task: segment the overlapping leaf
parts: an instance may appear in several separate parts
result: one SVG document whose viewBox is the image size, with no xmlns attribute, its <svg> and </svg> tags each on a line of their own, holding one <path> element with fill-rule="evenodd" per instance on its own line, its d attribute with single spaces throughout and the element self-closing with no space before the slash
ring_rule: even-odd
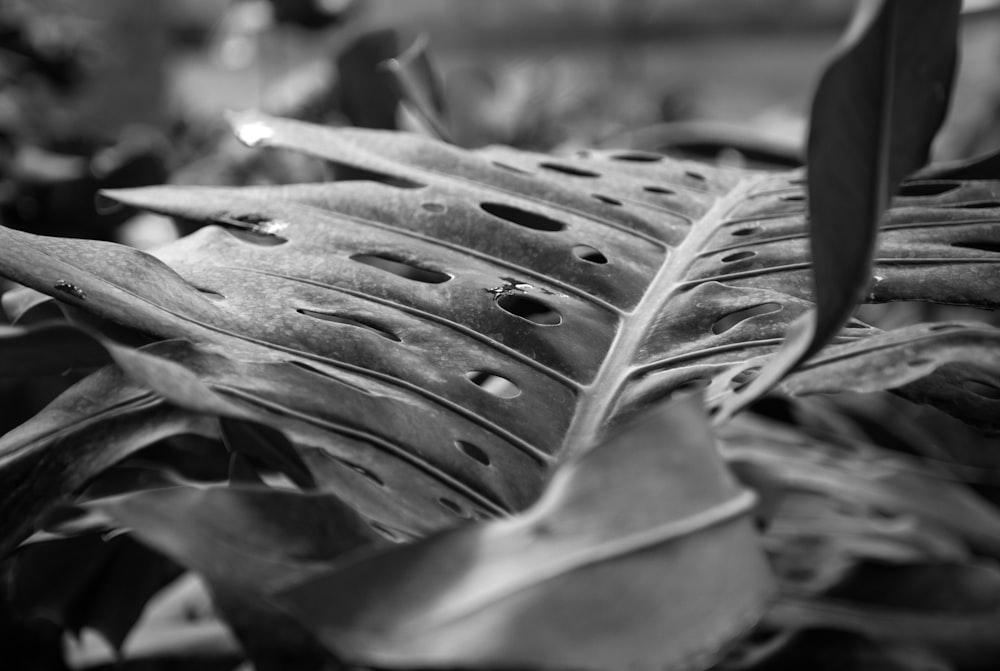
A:
<svg viewBox="0 0 1000 671">
<path fill-rule="evenodd" d="M 700 398 L 690 397 L 660 408 L 559 470 L 536 505 L 518 517 L 453 530 L 302 578 L 278 590 L 275 598 L 326 645 L 355 661 L 389 667 L 456 667 L 574 669 L 605 669 L 620 665 L 635 669 L 702 668 L 717 658 L 723 646 L 757 619 L 770 595 L 770 575 L 748 516 L 755 497 L 735 484 L 718 457 Z"/>
</svg>

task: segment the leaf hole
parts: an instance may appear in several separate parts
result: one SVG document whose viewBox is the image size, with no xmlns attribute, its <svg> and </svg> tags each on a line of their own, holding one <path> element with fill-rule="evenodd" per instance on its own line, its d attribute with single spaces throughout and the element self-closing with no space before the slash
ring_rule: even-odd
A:
<svg viewBox="0 0 1000 671">
<path fill-rule="evenodd" d="M 368 523 L 371 528 L 387 539 L 396 542 L 403 540 L 397 533 L 387 526 L 375 521 L 369 520 Z"/>
<path fill-rule="evenodd" d="M 796 194 L 792 195 L 781 196 L 780 200 L 786 202 L 803 202 L 807 199 L 804 195 L 800 194 Z"/>
<path fill-rule="evenodd" d="M 516 383 L 504 377 L 497 374 L 485 371 L 471 371 L 465 375 L 470 381 L 489 393 L 500 398 L 509 399 L 517 397 L 521 394 L 521 390 Z"/>
<path fill-rule="evenodd" d="M 644 162 L 648 163 L 661 161 L 663 157 L 660 155 L 648 152 L 634 151 L 630 152 L 625 152 L 617 153 L 612 156 L 613 160 L 636 162 Z"/>
<path fill-rule="evenodd" d="M 643 190 L 650 193 L 661 195 L 674 195 L 677 193 L 675 191 L 663 187 L 652 185 L 647 186 L 643 186 Z"/>
<path fill-rule="evenodd" d="M 607 257 L 601 252 L 595 248 L 587 245 L 580 244 L 573 247 L 573 253 L 579 258 L 584 261 L 595 264 L 604 264 L 608 263 Z"/>
<path fill-rule="evenodd" d="M 961 330 L 966 327 L 959 324 L 933 324 L 929 326 L 928 325 L 927 330 L 933 332 L 941 332 L 950 331 Z"/>
<path fill-rule="evenodd" d="M 752 318 L 780 311 L 783 306 L 778 303 L 770 302 L 759 305 L 742 309 L 728 314 L 715 322 L 712 327 L 712 331 L 716 334 L 721 334 L 733 328 L 742 322 Z"/>
<path fill-rule="evenodd" d="M 518 294 L 505 294 L 497 299 L 498 306 L 510 314 L 543 326 L 552 326 L 559 325 L 562 321 L 561 315 L 544 303 L 534 298 Z"/>
<path fill-rule="evenodd" d="M 586 178 L 596 178 L 601 176 L 597 173 L 563 164 L 546 162 L 539 165 L 541 167 L 551 171 L 558 172 L 570 176 Z"/>
<path fill-rule="evenodd" d="M 269 247 L 278 246 L 286 243 L 288 240 L 280 236 L 242 228 L 226 228 L 227 233 L 243 242 L 259 246 Z"/>
<path fill-rule="evenodd" d="M 394 333 L 372 321 L 338 315 L 305 309 L 297 309 L 296 312 L 305 316 L 324 321 L 358 328 L 395 342 L 401 342 L 401 339 Z"/>
<path fill-rule="evenodd" d="M 495 203 L 482 203 L 479 207 L 489 214 L 514 224 L 534 230 L 548 232 L 555 232 L 564 230 L 567 226 L 560 222 L 542 215 L 511 206 Z"/>
<path fill-rule="evenodd" d="M 960 242 L 952 243 L 951 247 L 970 249 L 981 251 L 996 253 L 1000 253 L 1000 242 L 988 241 L 975 241 L 971 242 Z"/>
<path fill-rule="evenodd" d="M 456 447 L 464 454 L 475 461 L 485 466 L 489 466 L 491 462 L 489 455 L 483 449 L 476 445 L 465 441 L 457 440 L 454 442 Z"/>
<path fill-rule="evenodd" d="M 200 287 L 193 287 L 207 298 L 211 300 L 223 300 L 227 297 L 219 292 Z"/>
<path fill-rule="evenodd" d="M 698 172 L 689 170 L 684 173 L 688 178 L 698 181 L 702 182 L 707 181 L 707 178 L 702 174 Z"/>
<path fill-rule="evenodd" d="M 731 383 L 734 389 L 738 390 L 745 386 L 757 377 L 760 371 L 760 367 L 753 367 L 741 371 L 732 378 Z"/>
<path fill-rule="evenodd" d="M 471 516 L 460 504 L 446 497 L 440 497 L 436 500 L 441 506 L 459 517 L 467 518 Z"/>
<path fill-rule="evenodd" d="M 510 172 L 527 175 L 533 174 L 529 171 L 501 162 L 496 161 L 492 161 L 492 164 L 496 167 Z"/>
<path fill-rule="evenodd" d="M 452 279 L 449 275 L 441 272 L 421 267 L 383 255 L 375 254 L 359 254 L 349 257 L 354 261 L 382 270 L 386 271 L 409 280 L 432 284 L 439 284 Z"/>
<path fill-rule="evenodd" d="M 996 201 L 981 201 L 975 202 L 958 204 L 953 206 L 954 209 L 992 209 L 1000 207 L 1000 202 Z"/>
<path fill-rule="evenodd" d="M 743 260 L 755 257 L 758 253 L 754 251 L 740 251 L 721 258 L 722 263 L 729 263 Z"/>
<path fill-rule="evenodd" d="M 731 235 L 735 237 L 741 237 L 751 235 L 756 233 L 759 229 L 756 227 L 744 227 L 731 232 Z"/>
<path fill-rule="evenodd" d="M 1000 388 L 992 384 L 976 380 L 966 380 L 963 384 L 963 388 L 980 397 L 991 400 L 1000 400 Z"/>
<path fill-rule="evenodd" d="M 619 206 L 619 207 L 623 205 L 622 201 L 604 195 L 598 194 L 591 194 L 594 198 L 603 203 L 614 206 Z"/>
<path fill-rule="evenodd" d="M 342 459 L 338 459 L 342 464 L 359 474 L 371 482 L 380 487 L 384 487 L 386 483 L 373 472 L 355 463 Z"/>
<path fill-rule="evenodd" d="M 910 183 L 904 183 L 897 192 L 898 196 L 909 197 L 916 197 L 935 196 L 951 192 L 960 188 L 961 184 L 950 182 L 912 182 Z"/>
<path fill-rule="evenodd" d="M 424 202 L 421 206 L 424 211 L 435 214 L 439 214 L 443 213 L 447 211 L 447 207 L 441 203 L 429 202 Z"/>
</svg>

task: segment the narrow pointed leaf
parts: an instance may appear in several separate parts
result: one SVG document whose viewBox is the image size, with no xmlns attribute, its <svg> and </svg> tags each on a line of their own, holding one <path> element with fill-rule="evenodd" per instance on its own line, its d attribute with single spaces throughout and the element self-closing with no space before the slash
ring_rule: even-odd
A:
<svg viewBox="0 0 1000 671">
<path fill-rule="evenodd" d="M 903 179 L 927 163 L 930 146 L 947 111 L 957 59 L 957 33 L 960 0 L 867 0 L 860 2 L 851 27 L 822 76 L 812 102 L 807 153 L 810 244 L 816 303 L 816 314 L 795 324 L 783 349 L 745 392 L 741 404 L 753 399 L 823 347 L 845 325 L 870 284 L 877 237 L 886 207 Z M 726 413 L 732 413 L 739 403 L 728 406 Z"/>
<path fill-rule="evenodd" d="M 519 517 L 454 530 L 339 567 L 279 591 L 274 597 L 330 648 L 355 661 L 382 667 L 436 666 L 577 669 L 658 669 L 709 664 L 723 646 L 755 621 L 769 595 L 769 577 L 749 518 L 753 497 L 732 482 L 718 458 L 700 399 L 689 398 L 658 410 L 559 471 L 538 503 Z"/>
</svg>

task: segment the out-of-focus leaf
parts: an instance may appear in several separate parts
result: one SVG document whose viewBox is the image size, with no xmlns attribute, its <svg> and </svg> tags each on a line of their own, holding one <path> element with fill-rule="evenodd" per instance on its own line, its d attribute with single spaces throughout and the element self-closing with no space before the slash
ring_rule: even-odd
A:
<svg viewBox="0 0 1000 671">
<path fill-rule="evenodd" d="M 888 645 L 884 642 L 873 641 L 861 635 L 843 631 L 821 630 L 808 630 L 785 637 L 781 640 L 766 640 L 759 646 L 741 644 L 740 655 L 727 660 L 715 671 L 799 671 L 806 669 L 818 671 L 952 671 L 952 666 L 928 651 L 903 645 Z"/>
<path fill-rule="evenodd" d="M 1000 151 L 995 150 L 988 153 L 970 158 L 932 164 L 919 172 L 917 176 L 922 179 L 933 180 L 975 180 L 996 179 L 1000 178 Z"/>
<path fill-rule="evenodd" d="M 709 664 L 719 650 L 757 619 L 770 593 L 770 578 L 748 517 L 754 498 L 731 482 L 716 453 L 700 399 L 688 398 L 658 410 L 558 471 L 538 504 L 517 518 L 457 529 L 335 568 L 282 589 L 274 597 L 323 642 L 352 661 L 379 666 L 429 666 L 602 669 L 614 668 L 657 669 Z"/>
<path fill-rule="evenodd" d="M 313 571 L 348 551 L 383 542 L 382 537 L 351 509 L 329 493 L 309 493 L 245 486 L 196 488 L 184 487 L 153 490 L 89 502 L 88 506 L 102 511 L 129 528 L 139 539 L 210 579 L 255 591 L 262 591 L 271 583 Z M 175 524 L 178 517 L 184 518 L 185 525 Z"/>
<path fill-rule="evenodd" d="M 70 632 L 77 633 L 87 628 L 97 631 L 115 648 L 119 649 L 141 614 L 149 598 L 181 572 L 176 565 L 125 536 L 118 536 L 105 540 L 101 535 L 90 534 L 82 536 L 57 539 L 31 544 L 20 549 L 11 563 L 10 598 L 18 609 L 35 617 L 41 617 L 57 623 Z"/>
<path fill-rule="evenodd" d="M 366 128 L 395 129 L 397 111 L 400 101 L 400 94 L 391 73 L 382 68 L 381 64 L 397 57 L 400 53 L 400 39 L 396 30 L 387 28 L 365 32 L 353 40 L 337 57 L 338 87 L 340 101 L 339 107 L 352 125 Z"/>
<path fill-rule="evenodd" d="M 603 147 L 626 147 L 642 151 L 658 152 L 674 155 L 679 153 L 686 158 L 715 159 L 720 153 L 728 150 L 737 152 L 751 164 L 767 166 L 771 169 L 787 169 L 801 167 L 804 163 L 804 147 L 794 141 L 761 133 L 751 128 L 719 122 L 703 121 L 679 121 L 655 125 L 623 133 L 602 142 Z"/>
<path fill-rule="evenodd" d="M 419 118 L 438 139 L 455 142 L 445 120 L 446 107 L 441 84 L 427 51 L 428 40 L 425 34 L 421 34 L 402 54 L 385 62 L 384 67 L 393 75 L 399 94 L 401 102 L 413 110 Z"/>
<path fill-rule="evenodd" d="M 89 503 L 130 528 L 137 537 L 206 577 L 222 612 L 258 669 L 318 669 L 335 663 L 296 622 L 260 597 L 268 585 L 314 573 L 344 553 L 385 543 L 384 539 L 352 510 L 330 494 L 307 494 L 256 487 L 201 489 L 185 488 L 163 489 Z M 184 519 L 184 524 L 176 524 L 177 515 Z"/>
<path fill-rule="evenodd" d="M 783 597 L 767 615 L 773 625 L 793 629 L 837 629 L 858 633 L 876 641 L 923 650 L 960 668 L 992 668 L 1000 648 L 995 632 L 1000 623 L 1000 572 L 993 564 L 956 564 L 899 566 L 867 566 L 850 580 L 822 598 L 806 600 L 790 595 Z"/>
<path fill-rule="evenodd" d="M 946 472 L 933 469 L 916 458 L 857 442 L 837 442 L 832 439 L 826 440 L 795 429 L 758 419 L 740 418 L 723 428 L 721 449 L 728 461 L 738 469 L 749 464 L 769 475 L 768 484 L 788 491 L 813 492 L 838 501 L 843 505 L 866 508 L 888 518 L 910 518 L 932 527 L 941 529 L 978 551 L 1000 557 L 1000 512 L 980 499 Z"/>
<path fill-rule="evenodd" d="M 24 287 L 20 287 L 6 292 L 0 295 L 0 304 L 9 321 L 15 325 L 26 325 L 48 320 L 58 320 L 64 317 L 59 303 L 43 293 Z"/>
<path fill-rule="evenodd" d="M 807 152 L 810 243 L 816 313 L 795 323 L 783 348 L 741 396 L 750 401 L 831 341 L 846 323 L 870 286 L 878 232 L 890 200 L 905 177 L 927 163 L 930 146 L 947 111 L 957 58 L 957 34 L 960 0 L 869 0 L 859 4 L 854 20 L 835 56 L 822 75 L 812 102 Z"/>
</svg>

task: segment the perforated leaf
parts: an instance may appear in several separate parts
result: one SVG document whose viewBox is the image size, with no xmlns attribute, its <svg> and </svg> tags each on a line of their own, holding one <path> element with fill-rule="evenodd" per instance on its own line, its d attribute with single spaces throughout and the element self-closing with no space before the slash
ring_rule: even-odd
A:
<svg viewBox="0 0 1000 671">
<path fill-rule="evenodd" d="M 597 442 L 602 431 L 682 388 L 708 385 L 709 401 L 718 402 L 748 380 L 774 350 L 790 322 L 812 306 L 801 173 L 769 174 L 721 169 L 634 152 L 553 157 L 498 148 L 469 152 L 413 135 L 351 129 L 334 129 L 252 115 L 239 118 L 236 131 L 244 140 L 296 149 L 381 175 L 389 184 L 364 181 L 238 189 L 163 187 L 115 193 L 118 200 L 215 225 L 150 254 L 107 243 L 44 238 L 0 228 L 0 273 L 116 325 L 124 325 L 158 338 L 190 341 L 151 345 L 146 351 L 178 362 L 229 402 L 290 435 L 322 488 L 335 489 L 392 535 L 405 538 L 464 519 L 522 509 L 536 497 L 552 464 Z M 998 300 L 998 184 L 939 180 L 907 182 L 887 218 L 869 300 L 925 300 L 995 308 Z M 786 388 L 801 394 L 819 390 L 835 375 L 867 388 L 896 387 L 983 424 L 996 426 L 1000 380 L 995 359 L 981 357 L 997 333 L 988 327 L 951 325 L 885 333 L 854 321 L 809 369 L 787 380 Z M 48 462 L 49 493 L 88 476 L 68 461 L 45 462 L 56 442 L 94 431 L 101 420 L 54 425 L 50 414 L 1 439 L 0 450 L 26 469 Z M 96 382 L 73 392 L 97 411 L 105 393 Z M 962 359 L 976 361 L 974 386 L 949 367 Z M 27 439 L 45 421 L 45 438 Z M 17 496 L 39 495 L 24 487 Z"/>
</svg>

